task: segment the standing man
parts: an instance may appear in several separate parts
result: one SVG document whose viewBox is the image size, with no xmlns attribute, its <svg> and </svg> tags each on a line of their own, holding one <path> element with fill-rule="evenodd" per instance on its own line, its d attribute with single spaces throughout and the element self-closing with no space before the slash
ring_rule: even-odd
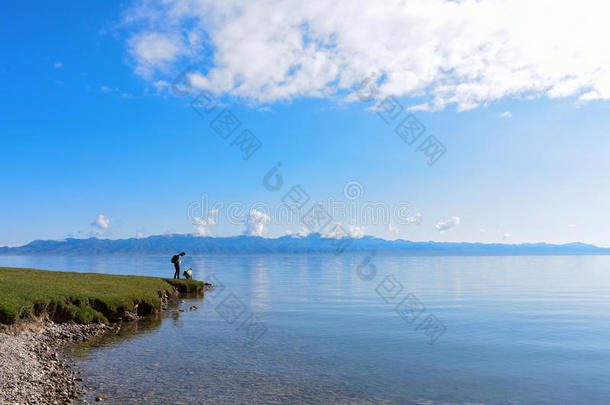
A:
<svg viewBox="0 0 610 405">
<path fill-rule="evenodd" d="M 174 255 L 171 260 L 171 261 L 174 265 L 175 269 L 174 279 L 179 279 L 180 273 L 180 267 L 181 257 L 185 255 L 185 252 L 182 252 L 177 255 Z"/>
</svg>

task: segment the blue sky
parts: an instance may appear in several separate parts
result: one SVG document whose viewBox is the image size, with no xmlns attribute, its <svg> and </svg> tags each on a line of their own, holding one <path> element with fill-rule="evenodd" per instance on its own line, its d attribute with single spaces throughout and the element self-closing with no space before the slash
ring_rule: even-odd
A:
<svg viewBox="0 0 610 405">
<path fill-rule="evenodd" d="M 314 86 L 316 74 L 291 86 L 259 84 L 256 77 L 233 68 L 239 84 L 221 84 L 232 64 L 221 62 L 235 55 L 248 66 L 259 63 L 239 47 L 224 49 L 217 21 L 198 20 L 199 42 L 193 40 L 188 54 L 175 51 L 159 37 L 153 37 L 153 52 L 148 48 L 152 33 L 173 39 L 193 25 L 192 18 L 171 20 L 160 32 L 153 18 L 134 20 L 139 4 L 119 3 L 27 2 L 5 6 L 0 21 L 4 34 L 1 70 L 4 93 L 0 125 L 2 186 L 0 213 L 0 245 L 20 245 L 35 239 L 96 236 L 119 238 L 171 233 L 198 233 L 212 235 L 260 234 L 273 237 L 304 230 L 299 223 L 284 224 L 274 215 L 285 191 L 299 183 L 314 200 L 326 204 L 331 198 L 359 212 L 366 203 L 382 203 L 393 214 L 396 207 L 408 207 L 401 219 L 391 214 L 388 221 L 371 221 L 339 215 L 335 220 L 354 233 L 415 240 L 503 242 L 589 242 L 608 247 L 608 191 L 610 107 L 601 95 L 592 100 L 587 94 L 604 89 L 594 87 L 559 97 L 550 95 L 554 85 L 546 83 L 546 90 L 506 88 L 499 96 L 465 99 L 456 91 L 439 102 L 437 85 L 426 83 L 429 93 L 379 83 L 380 99 L 392 93 L 426 128 L 425 135 L 434 134 L 446 148 L 446 153 L 431 167 L 423 154 L 404 142 L 372 109 L 374 102 L 352 101 L 349 88 L 327 82 Z M 243 160 L 238 149 L 219 137 L 188 105 L 201 89 L 212 91 L 226 108 L 260 139 L 262 146 L 249 160 Z M 179 98 L 166 85 L 187 66 L 192 66 L 193 92 Z M 224 203 L 218 213 L 196 213 L 205 222 L 198 225 L 187 209 L 204 194 L 210 203 Z M 279 161 L 286 186 L 278 192 L 267 191 L 261 179 Z M 357 182 L 363 193 L 353 201 L 343 194 L 347 182 Z M 154 2 L 147 2 L 146 11 L 168 12 Z M 252 207 L 270 217 L 262 220 L 249 214 Z M 260 58 L 273 66 L 273 49 Z M 230 221 L 226 206 L 241 207 Z M 341 43 L 335 46 L 318 45 L 330 55 Z M 385 72 L 388 78 L 401 72 Z M 226 28 L 236 21 L 224 21 Z"/>
</svg>

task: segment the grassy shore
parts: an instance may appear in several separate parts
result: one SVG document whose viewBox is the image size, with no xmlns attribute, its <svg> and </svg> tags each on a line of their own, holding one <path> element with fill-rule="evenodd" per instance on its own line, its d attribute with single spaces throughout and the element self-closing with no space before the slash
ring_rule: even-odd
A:
<svg viewBox="0 0 610 405">
<path fill-rule="evenodd" d="M 0 323 L 11 324 L 21 319 L 28 319 L 34 316 L 46 315 L 56 321 L 73 321 L 80 323 L 118 321 L 127 313 L 145 315 L 156 312 L 161 308 L 164 297 L 171 296 L 179 291 L 184 293 L 202 291 L 204 287 L 204 282 L 193 280 L 178 280 L 150 277 L 50 271 L 30 269 L 0 267 Z"/>
</svg>

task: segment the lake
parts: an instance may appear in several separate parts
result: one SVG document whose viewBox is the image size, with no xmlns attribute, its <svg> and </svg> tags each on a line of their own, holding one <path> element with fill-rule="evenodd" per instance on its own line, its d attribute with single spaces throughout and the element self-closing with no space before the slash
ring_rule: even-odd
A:
<svg viewBox="0 0 610 405">
<path fill-rule="evenodd" d="M 108 395 L 107 404 L 268 404 L 291 403 L 326 404 L 607 404 L 610 400 L 610 256 L 465 257 L 411 257 L 394 255 L 369 257 L 362 255 L 334 256 L 232 256 L 184 257 L 183 266 L 192 266 L 195 279 L 213 280 L 217 287 L 202 298 L 187 299 L 160 319 L 136 323 L 119 336 L 102 339 L 73 352 L 92 395 Z M 169 257 L 21 257 L 0 257 L 0 266 L 30 267 L 42 269 L 172 277 L 173 268 Z M 193 305 L 200 307 L 198 311 L 178 312 Z"/>
</svg>

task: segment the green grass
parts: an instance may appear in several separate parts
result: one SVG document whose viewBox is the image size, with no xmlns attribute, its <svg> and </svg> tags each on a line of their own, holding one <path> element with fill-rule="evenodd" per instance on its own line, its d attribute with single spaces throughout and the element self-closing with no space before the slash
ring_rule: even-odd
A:
<svg viewBox="0 0 610 405">
<path fill-rule="evenodd" d="M 26 319 L 45 312 L 54 320 L 67 321 L 71 320 L 80 323 L 117 321 L 124 311 L 133 311 L 137 304 L 137 313 L 143 315 L 156 312 L 161 306 L 163 293 L 174 294 L 177 290 L 184 293 L 200 291 L 204 288 L 204 282 L 193 280 L 177 280 L 152 277 L 63 272 L 29 269 L 0 267 L 0 323 L 11 324 L 21 319 Z"/>
</svg>

